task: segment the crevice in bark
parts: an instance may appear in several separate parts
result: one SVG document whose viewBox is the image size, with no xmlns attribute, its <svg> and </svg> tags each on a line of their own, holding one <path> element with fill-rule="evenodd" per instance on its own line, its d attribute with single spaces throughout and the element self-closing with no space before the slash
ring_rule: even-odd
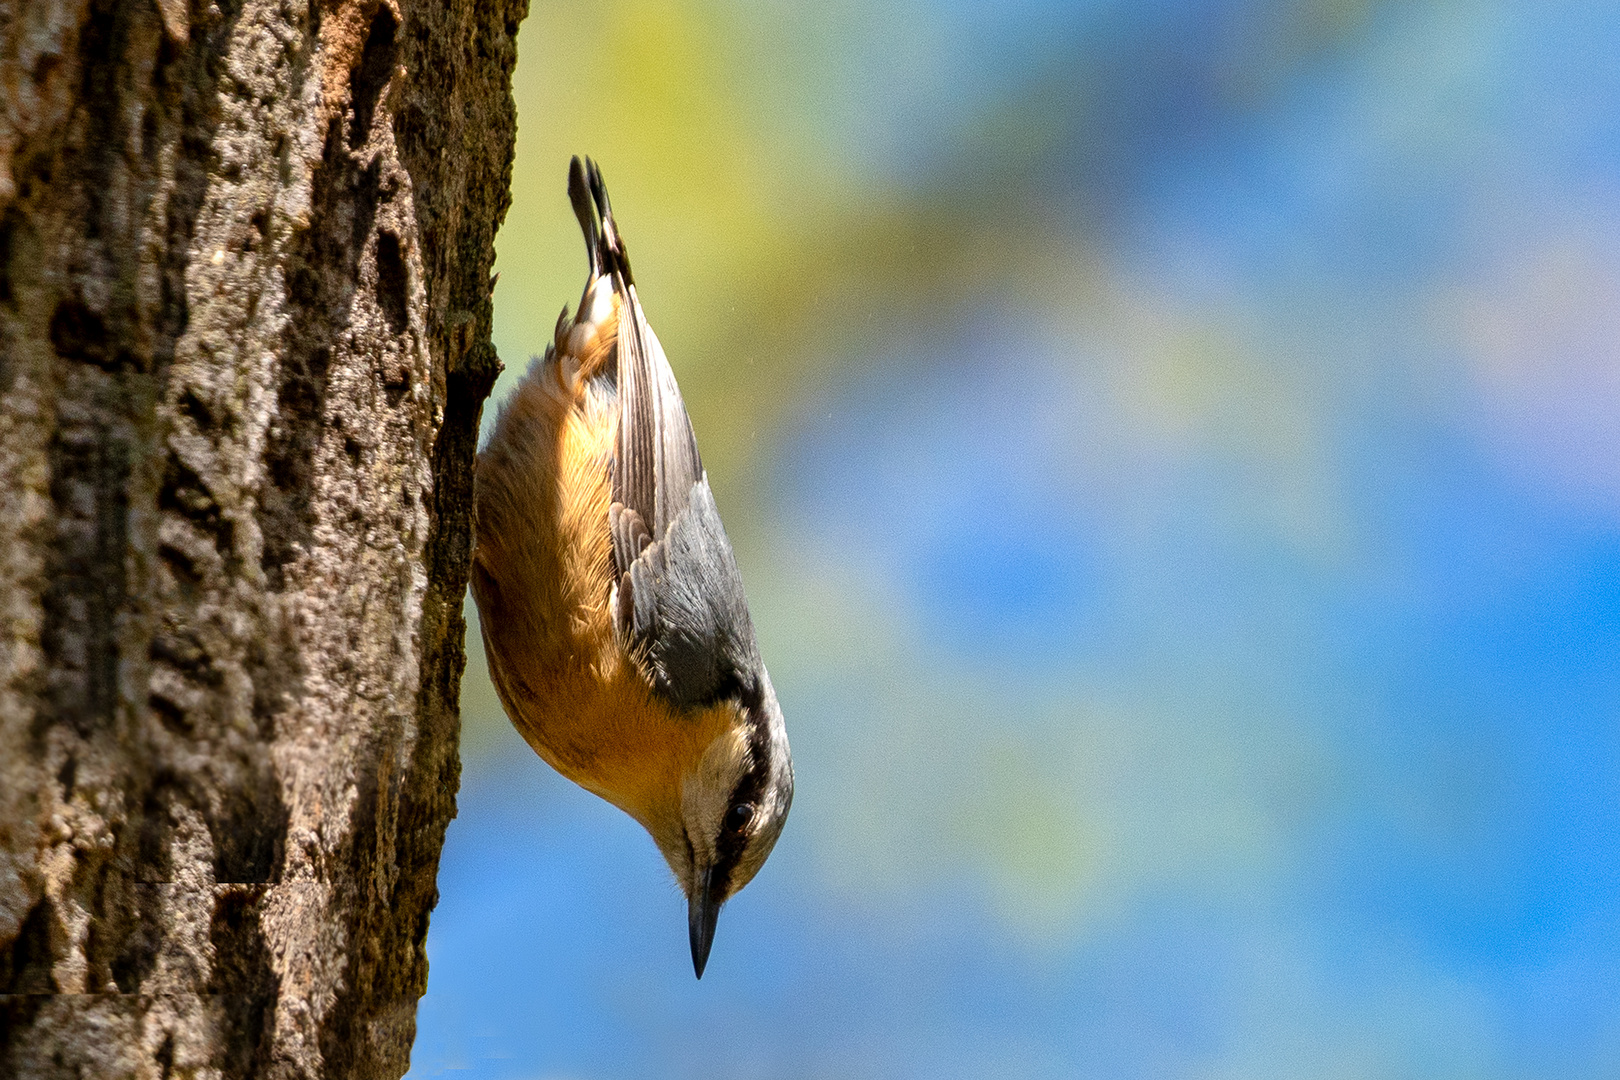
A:
<svg viewBox="0 0 1620 1080">
<path fill-rule="evenodd" d="M 105 966 L 107 977 L 120 993 L 137 994 L 154 967 L 163 944 L 164 906 L 160 887 L 173 879 L 170 840 L 173 832 L 168 800 L 173 777 L 160 775 L 123 841 L 127 850 L 120 862 L 128 861 L 129 869 L 122 891 L 107 904 L 105 920 L 114 925 L 106 938 L 104 955 L 93 957 L 92 962 Z"/>
<path fill-rule="evenodd" d="M 11 1044 L 14 1033 L 22 1033 L 31 1029 L 41 1008 L 50 998 L 45 994 L 0 993 L 0 1048 Z"/>
<path fill-rule="evenodd" d="M 175 1043 L 173 1033 L 166 1035 L 155 1054 L 154 1060 L 158 1067 L 160 1080 L 169 1080 L 172 1075 L 175 1051 Z"/>
<path fill-rule="evenodd" d="M 273 1033 L 273 1007 L 279 984 L 261 922 L 262 889 L 239 887 L 223 891 L 216 897 L 209 933 L 214 959 L 210 992 L 224 995 L 228 1004 L 222 1015 L 221 1075 L 230 1078 L 257 1076 L 268 1057 Z"/>
<path fill-rule="evenodd" d="M 50 324 L 49 339 L 58 356 L 70 362 L 91 364 L 111 374 L 126 370 L 140 372 L 144 365 L 127 349 L 117 348 L 109 342 L 109 335 L 101 317 L 78 299 L 68 298 L 58 303 Z"/>
<path fill-rule="evenodd" d="M 28 913 L 15 939 L 0 951 L 0 994 L 9 995 L 56 994 L 59 990 L 51 970 L 53 955 L 51 936 L 52 904 L 48 899 L 41 899 Z"/>
<path fill-rule="evenodd" d="M 397 22 L 387 4 L 380 4 L 372 21 L 360 62 L 351 73 L 350 84 L 352 112 L 348 139 L 350 150 L 358 150 L 367 143 L 370 137 L 377 105 L 394 72 L 397 54 L 396 36 Z"/>
<path fill-rule="evenodd" d="M 113 952 L 107 966 L 112 983 L 119 993 L 132 994 L 139 992 L 155 964 L 164 939 L 159 927 L 163 912 L 163 906 L 156 890 L 149 885 L 134 883 L 131 889 L 130 919 L 126 934 L 112 944 Z"/>
<path fill-rule="evenodd" d="M 14 299 L 12 288 L 12 238 L 18 223 L 18 214 L 9 207 L 0 217 L 0 303 L 13 307 Z M 9 350 L 0 350 L 0 395 L 10 390 L 11 383 L 4 373 L 10 369 Z"/>
<path fill-rule="evenodd" d="M 241 782 L 224 788 L 215 798 L 221 807 L 211 815 L 210 829 L 216 853 L 215 880 L 219 883 L 268 883 L 276 880 L 281 865 L 288 820 L 287 810 L 281 799 L 276 777 L 266 761 L 254 759 L 249 762 Z"/>
<path fill-rule="evenodd" d="M 112 990 L 116 985 L 111 968 L 117 946 L 131 934 L 132 928 L 129 908 L 122 900 L 128 887 L 117 859 L 99 864 L 93 885 L 89 890 L 94 910 L 105 913 L 103 917 L 92 921 L 89 925 L 83 949 L 88 970 L 84 985 L 96 991 Z"/>
<path fill-rule="evenodd" d="M 408 274 L 399 239 L 393 232 L 379 231 L 376 248 L 377 298 L 392 333 L 401 334 L 408 328 L 407 302 Z M 387 384 L 390 407 L 395 407 L 410 384 L 406 381 Z"/>
<path fill-rule="evenodd" d="M 189 312 L 185 281 L 198 216 L 208 191 L 210 172 L 217 166 L 214 144 L 221 120 L 218 97 L 215 91 L 220 75 L 218 55 L 236 27 L 242 9 L 239 3 L 222 3 L 210 30 L 205 22 L 192 22 L 189 47 L 177 47 L 166 34 L 158 34 L 150 81 L 152 92 L 142 120 L 142 165 L 147 175 L 157 175 L 159 150 L 166 144 L 174 144 L 173 175 L 165 209 L 164 243 L 160 258 L 159 308 L 156 320 L 156 364 L 163 370 L 172 359 L 175 343 L 188 326 Z"/>
<path fill-rule="evenodd" d="M 360 262 L 375 219 L 379 197 L 379 168 L 375 159 L 363 169 L 343 146 L 340 118 L 329 122 L 322 162 L 313 182 L 311 225 L 301 233 L 288 260 L 288 288 L 292 323 L 282 361 L 276 416 L 269 431 L 265 462 L 269 484 L 261 494 L 257 515 L 263 542 L 261 564 L 273 592 L 286 590 L 285 567 L 307 548 L 313 523 L 311 516 L 312 473 L 323 428 L 331 358 L 338 339 L 349 323 Z"/>
<path fill-rule="evenodd" d="M 345 936 L 356 944 L 343 996 L 352 1000 L 339 1002 L 321 1036 L 322 1060 L 338 1075 L 362 1074 L 376 1063 L 367 1060 L 375 1049 L 369 1040 L 356 1037 L 357 1012 L 351 1001 L 376 999 L 378 988 L 374 983 L 379 965 L 381 938 L 375 925 L 391 899 L 377 887 L 377 877 L 392 868 L 377 865 L 380 819 L 386 820 L 392 833 L 393 819 L 381 803 L 387 789 L 378 782 L 384 765 L 368 753 L 357 780 L 357 795 L 348 839 L 349 869 L 357 890 L 356 902 L 349 905 Z"/>
<path fill-rule="evenodd" d="M 117 624 L 126 591 L 124 551 L 127 543 L 128 483 L 132 450 L 125 434 L 94 419 L 93 403 L 70 402 L 58 412 L 58 434 L 50 449 L 50 493 L 56 516 L 55 543 L 51 549 L 43 601 L 43 646 L 58 661 L 49 672 L 44 705 L 35 715 L 37 736 L 53 725 L 67 726 L 85 738 L 112 727 L 118 696 L 118 660 Z M 107 396 L 117 395 L 120 387 L 106 387 Z"/>
</svg>

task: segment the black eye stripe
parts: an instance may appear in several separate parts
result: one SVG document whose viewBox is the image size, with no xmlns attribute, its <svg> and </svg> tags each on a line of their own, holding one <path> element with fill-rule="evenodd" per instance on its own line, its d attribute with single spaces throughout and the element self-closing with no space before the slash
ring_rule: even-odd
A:
<svg viewBox="0 0 1620 1080">
<path fill-rule="evenodd" d="M 741 803 L 752 803 L 756 809 L 760 806 L 770 772 L 770 741 L 763 710 L 763 700 L 757 685 L 737 695 L 749 728 L 750 767 L 731 792 L 727 811 Z M 716 861 L 714 867 L 714 881 L 729 890 L 731 875 L 747 847 L 748 837 L 746 832 L 722 829 L 716 841 Z"/>
<path fill-rule="evenodd" d="M 746 705 L 760 699 L 758 689 L 744 681 L 734 669 L 728 669 L 721 675 L 712 692 L 702 699 L 694 703 L 698 707 L 707 707 L 729 700 L 736 700 Z"/>
</svg>

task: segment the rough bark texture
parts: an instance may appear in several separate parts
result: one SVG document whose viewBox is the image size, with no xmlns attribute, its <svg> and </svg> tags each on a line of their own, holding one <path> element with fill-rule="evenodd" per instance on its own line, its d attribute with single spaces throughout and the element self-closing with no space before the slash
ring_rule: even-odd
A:
<svg viewBox="0 0 1620 1080">
<path fill-rule="evenodd" d="M 509 86 L 521 0 L 0 0 L 0 996 L 0 1077 L 393 1076 L 404 1072 L 427 972 L 423 947 L 441 843 L 454 803 L 472 459 L 478 414 L 498 366 L 489 342 L 491 242 L 505 210 L 515 121 Z"/>
</svg>

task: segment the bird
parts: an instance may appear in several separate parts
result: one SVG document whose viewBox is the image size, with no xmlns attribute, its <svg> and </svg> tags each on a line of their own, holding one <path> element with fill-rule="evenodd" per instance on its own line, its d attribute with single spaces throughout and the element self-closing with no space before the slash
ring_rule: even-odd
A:
<svg viewBox="0 0 1620 1080">
<path fill-rule="evenodd" d="M 687 898 L 689 942 L 696 976 L 704 974 L 721 906 L 758 873 L 782 831 L 793 798 L 794 774 L 782 711 L 760 652 L 744 589 L 674 373 L 645 315 L 599 167 L 576 156 L 570 163 L 567 191 L 587 247 L 588 277 L 574 315 L 564 306 L 551 341 L 503 404 L 474 468 L 475 535 L 470 578 L 492 681 L 510 721 L 537 754 L 560 774 L 628 813 L 648 831 Z"/>
</svg>

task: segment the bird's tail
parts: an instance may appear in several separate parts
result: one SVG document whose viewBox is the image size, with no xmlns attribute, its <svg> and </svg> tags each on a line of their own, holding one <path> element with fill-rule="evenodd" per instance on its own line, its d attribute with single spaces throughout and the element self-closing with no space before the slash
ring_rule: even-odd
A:
<svg viewBox="0 0 1620 1080">
<path fill-rule="evenodd" d="M 612 275 L 620 279 L 619 289 L 634 283 L 626 250 L 613 217 L 611 206 L 601 172 L 593 160 L 576 156 L 571 159 L 568 186 L 569 198 L 586 240 L 592 280 L 601 275 Z"/>
</svg>

